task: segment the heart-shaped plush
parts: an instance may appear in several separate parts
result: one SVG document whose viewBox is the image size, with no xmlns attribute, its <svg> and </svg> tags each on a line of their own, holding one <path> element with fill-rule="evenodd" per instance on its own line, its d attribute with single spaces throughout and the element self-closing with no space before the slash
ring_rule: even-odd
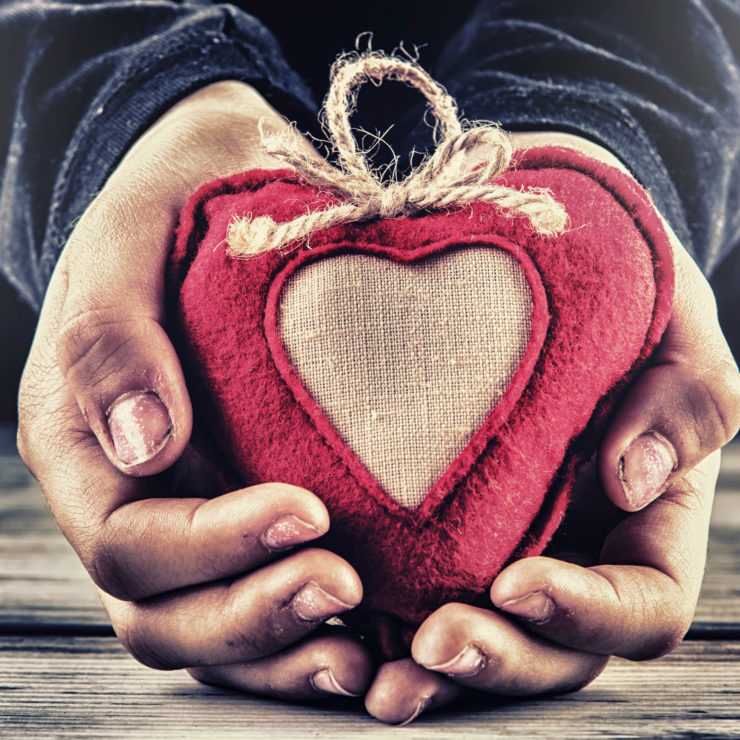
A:
<svg viewBox="0 0 740 740">
<path fill-rule="evenodd" d="M 648 196 L 629 176 L 571 150 L 555 147 L 530 150 L 498 182 L 513 188 L 546 188 L 566 209 L 569 221 L 566 231 L 552 238 L 535 232 L 527 219 L 486 203 L 318 230 L 307 242 L 242 260 L 227 255 L 226 236 L 233 217 L 266 215 L 281 223 L 336 200 L 289 171 L 252 171 L 203 186 L 184 209 L 169 272 L 171 322 L 198 414 L 244 485 L 280 480 L 314 491 L 330 509 L 331 529 L 323 544 L 348 559 L 362 578 L 366 595 L 350 621 L 379 640 L 388 658 L 402 653 L 415 626 L 442 603 L 459 600 L 482 604 L 494 576 L 512 559 L 540 553 L 563 518 L 578 465 L 594 453 L 611 408 L 660 340 L 670 312 L 673 274 L 669 242 Z"/>
</svg>

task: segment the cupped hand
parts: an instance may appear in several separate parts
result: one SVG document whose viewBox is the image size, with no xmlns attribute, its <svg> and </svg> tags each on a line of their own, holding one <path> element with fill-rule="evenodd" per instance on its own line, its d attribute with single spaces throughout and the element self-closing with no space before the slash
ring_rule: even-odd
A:
<svg viewBox="0 0 740 740">
<path fill-rule="evenodd" d="M 531 696 L 576 690 L 596 678 L 613 655 L 639 660 L 659 657 L 675 647 L 689 627 L 699 593 L 704 568 L 711 505 L 719 464 L 719 453 L 714 453 L 673 485 L 648 507 L 628 516 L 609 533 L 598 565 L 586 567 L 550 557 L 526 558 L 512 563 L 499 574 L 490 590 L 491 610 L 454 602 L 438 609 L 419 627 L 412 644 L 412 657 L 382 666 L 369 690 L 365 702 L 369 712 L 384 722 L 407 723 L 429 708 L 441 707 L 471 689 L 500 696 Z"/>
<path fill-rule="evenodd" d="M 189 445 L 193 414 L 179 361 L 163 327 L 165 266 L 180 208 L 202 182 L 254 167 L 280 167 L 262 154 L 257 126 L 262 118 L 269 131 L 288 126 L 248 85 L 227 80 L 204 88 L 172 108 L 135 143 L 79 221 L 58 262 L 47 293 L 19 394 L 19 448 L 25 462 L 41 483 L 55 517 L 99 588 L 101 597 L 122 642 L 142 663 L 159 668 L 193 668 L 201 680 L 228 683 L 259 693 L 305 699 L 331 693 L 362 694 L 370 679 L 370 662 L 359 642 L 346 634 L 318 631 L 324 620 L 356 606 L 362 595 L 361 583 L 347 561 L 321 549 L 292 550 L 322 535 L 330 526 L 326 509 L 312 493 L 292 486 L 269 483 L 217 496 L 210 471 Z"/>
<path fill-rule="evenodd" d="M 511 564 L 495 579 L 490 592 L 492 610 L 450 603 L 432 614 L 419 628 L 412 645 L 412 658 L 382 666 L 369 690 L 365 703 L 371 714 L 388 723 L 407 723 L 427 709 L 445 705 L 468 689 L 508 696 L 525 696 L 570 691 L 589 683 L 603 670 L 611 654 L 633 659 L 655 658 L 675 648 L 689 627 L 699 594 L 705 561 L 709 522 L 721 447 L 737 433 L 740 422 L 740 375 L 720 328 L 712 289 L 667 224 L 673 248 L 677 282 L 672 312 L 663 341 L 618 408 L 605 435 L 597 460 L 600 482 L 581 494 L 591 507 L 605 494 L 616 507 L 631 514 L 609 532 L 596 565 L 587 567 L 551 557 L 527 558 Z M 556 145 L 571 147 L 626 171 L 615 157 L 597 145 L 566 133 L 516 134 L 517 147 Z"/>
<path fill-rule="evenodd" d="M 196 468 L 189 446 L 191 410 L 179 363 L 162 326 L 164 265 L 177 215 L 187 196 L 203 181 L 250 167 L 276 165 L 261 155 L 256 130 L 260 117 L 275 129 L 285 125 L 254 91 L 238 83 L 219 83 L 192 96 L 168 113 L 131 150 L 80 221 L 61 258 L 50 285 L 21 389 L 19 443 L 24 460 L 41 482 L 57 520 L 102 591 L 102 599 L 123 642 L 144 663 L 161 668 L 189 667 L 198 679 L 259 693 L 304 699 L 327 693 L 360 694 L 370 682 L 370 660 L 352 636 L 316 630 L 325 618 L 353 607 L 361 599 L 361 585 L 350 565 L 330 552 L 307 549 L 286 557 L 284 551 L 320 536 L 329 525 L 325 507 L 308 491 L 273 483 L 208 499 L 187 474 L 175 491 L 163 473 L 178 459 L 189 474 Z M 700 582 L 714 472 L 711 460 L 682 478 L 685 471 L 732 435 L 738 416 L 736 370 L 711 317 L 711 290 L 691 287 L 700 277 L 689 261 L 678 265 L 677 301 L 666 338 L 649 370 L 640 378 L 611 426 L 600 456 L 604 488 L 617 505 L 632 511 L 667 493 L 612 532 L 599 566 L 589 569 L 542 557 L 514 563 L 497 578 L 491 592 L 493 604 L 512 616 L 453 603 L 436 612 L 421 626 L 413 644 L 413 658 L 381 667 L 365 700 L 370 713 L 386 721 L 405 721 L 427 707 L 447 703 L 466 687 L 518 695 L 573 689 L 593 679 L 612 653 L 644 658 L 671 648 L 688 625 Z M 664 481 L 654 470 L 671 464 Z M 662 455 L 659 446 L 667 441 L 674 449 Z"/>
</svg>

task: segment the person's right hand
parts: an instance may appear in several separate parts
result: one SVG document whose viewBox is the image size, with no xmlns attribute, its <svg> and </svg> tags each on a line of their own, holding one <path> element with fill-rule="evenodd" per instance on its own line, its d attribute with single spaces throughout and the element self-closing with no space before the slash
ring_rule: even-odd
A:
<svg viewBox="0 0 740 740">
<path fill-rule="evenodd" d="M 201 462 L 189 446 L 192 412 L 179 361 L 162 326 L 165 265 L 179 211 L 190 194 L 203 182 L 249 168 L 281 166 L 262 155 L 257 128 L 261 117 L 272 130 L 288 126 L 250 86 L 229 81 L 209 85 L 176 105 L 135 143 L 81 218 L 61 256 L 49 286 L 19 394 L 19 449 L 27 466 L 40 481 L 54 515 L 98 587 L 117 634 L 136 659 L 155 668 L 190 668 L 198 678 L 270 695 L 306 699 L 330 693 L 362 694 L 370 681 L 371 665 L 363 648 L 343 631 L 316 630 L 325 620 L 358 604 L 363 593 L 359 578 L 346 561 L 322 549 L 291 550 L 322 535 L 330 526 L 325 506 L 309 491 L 274 482 L 209 498 L 213 492 L 200 476 Z M 180 475 L 159 474 L 180 467 Z"/>
</svg>

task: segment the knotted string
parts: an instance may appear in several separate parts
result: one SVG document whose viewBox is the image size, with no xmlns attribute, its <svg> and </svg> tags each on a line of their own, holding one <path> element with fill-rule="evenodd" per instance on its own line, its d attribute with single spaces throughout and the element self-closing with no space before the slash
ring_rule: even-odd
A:
<svg viewBox="0 0 740 740">
<path fill-rule="evenodd" d="M 285 222 L 276 222 L 270 216 L 245 217 L 234 220 L 227 229 L 228 254 L 241 259 L 281 247 L 305 237 L 316 231 L 345 223 L 407 216 L 426 209 L 442 209 L 479 201 L 496 204 L 507 211 L 527 217 L 534 230 L 544 235 L 555 235 L 564 229 L 567 218 L 566 210 L 546 190 L 535 188 L 520 190 L 491 182 L 507 170 L 514 150 L 509 137 L 498 125 L 488 122 L 479 122 L 462 127 L 454 99 L 416 63 L 376 52 L 339 58 L 332 68 L 331 83 L 323 108 L 323 123 L 340 166 L 336 166 L 312 153 L 294 135 L 262 135 L 264 150 L 299 172 L 309 184 L 336 195 L 340 202 L 307 213 Z M 441 137 L 436 150 L 402 180 L 383 183 L 369 167 L 364 153 L 358 151 L 349 119 L 356 106 L 358 88 L 367 80 L 381 83 L 385 78 L 400 81 L 417 89 L 425 96 L 438 123 Z M 478 146 L 485 147 L 487 161 L 476 169 L 466 166 L 465 153 Z"/>
</svg>

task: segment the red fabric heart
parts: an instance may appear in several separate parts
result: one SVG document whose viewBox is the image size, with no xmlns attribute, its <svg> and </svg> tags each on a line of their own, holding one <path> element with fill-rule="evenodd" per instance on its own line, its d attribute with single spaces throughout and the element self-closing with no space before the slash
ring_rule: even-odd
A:
<svg viewBox="0 0 740 740">
<path fill-rule="evenodd" d="M 324 545 L 350 560 L 366 588 L 362 606 L 348 619 L 377 638 L 387 658 L 403 654 L 414 629 L 431 611 L 450 600 L 486 604 L 486 591 L 501 568 L 512 559 L 540 553 L 563 518 L 578 465 L 595 451 L 610 409 L 660 340 L 670 312 L 673 278 L 670 244 L 648 196 L 628 176 L 567 149 L 545 148 L 525 153 L 500 181 L 510 187 L 547 187 L 568 212 L 570 226 L 557 238 L 534 234 L 526 218 L 510 216 L 495 206 L 478 203 L 461 209 L 331 228 L 311 235 L 310 244 L 241 261 L 226 255 L 225 234 L 233 217 L 269 215 L 276 221 L 288 220 L 333 199 L 286 171 L 252 171 L 203 186 L 184 209 L 169 272 L 170 320 L 198 414 L 244 486 L 264 481 L 284 481 L 319 494 L 329 509 L 332 527 Z M 304 387 L 286 355 L 276 325 L 276 307 L 286 279 L 303 264 L 343 252 L 376 254 L 403 263 L 469 245 L 488 245 L 514 254 L 528 278 L 534 301 L 531 337 L 526 353 L 505 394 L 466 447 L 441 476 L 417 509 L 406 509 L 390 498 L 357 459 Z"/>
</svg>

